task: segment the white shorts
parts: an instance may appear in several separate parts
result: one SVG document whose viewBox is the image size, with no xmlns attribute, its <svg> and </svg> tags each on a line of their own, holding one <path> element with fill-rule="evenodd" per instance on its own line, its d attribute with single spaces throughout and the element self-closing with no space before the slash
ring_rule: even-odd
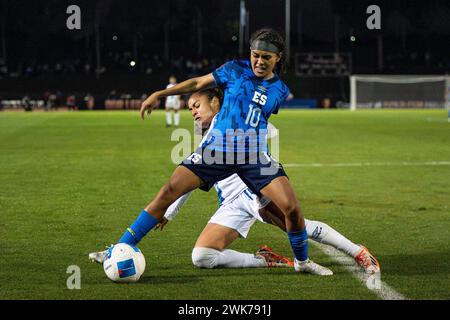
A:
<svg viewBox="0 0 450 320">
<path fill-rule="evenodd" d="M 168 109 L 179 110 L 180 108 L 181 103 L 179 99 L 175 99 L 171 97 L 167 97 L 166 99 L 165 108 Z"/>
<path fill-rule="evenodd" d="M 242 192 L 240 195 L 230 202 L 221 206 L 210 219 L 208 223 L 218 224 L 235 230 L 239 233 L 241 237 L 246 238 L 251 227 L 257 219 L 258 220 L 265 223 L 259 214 L 259 210 L 261 207 L 261 203 L 255 194 L 247 192 Z"/>
</svg>

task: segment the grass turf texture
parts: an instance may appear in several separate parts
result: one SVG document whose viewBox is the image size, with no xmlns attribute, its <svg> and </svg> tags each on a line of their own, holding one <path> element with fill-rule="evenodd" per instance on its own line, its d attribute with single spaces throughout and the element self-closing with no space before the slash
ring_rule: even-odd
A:
<svg viewBox="0 0 450 320">
<path fill-rule="evenodd" d="M 336 262 L 310 245 L 310 255 L 314 260 L 332 269 L 335 273 L 331 278 L 297 274 L 288 269 L 227 269 L 205 270 L 197 269 L 191 265 L 191 250 L 197 237 L 217 206 L 215 191 L 194 193 L 178 217 L 167 225 L 164 231 L 151 231 L 139 246 L 147 259 L 147 270 L 138 284 L 120 285 L 110 282 L 103 273 L 103 269 L 88 261 L 87 254 L 116 241 L 171 174 L 175 166 L 170 160 L 171 149 L 177 142 L 170 141 L 171 130 L 165 128 L 164 113 L 155 111 L 145 122 L 140 120 L 137 112 L 17 113 L 0 113 L 0 186 L 0 231 L 0 299 L 378 299 L 376 295 L 364 287 Z M 383 281 L 410 299 L 449 299 L 450 251 L 450 166 L 417 166 L 327 167 L 290 167 L 285 168 L 297 193 L 306 217 L 326 222 L 355 242 L 365 244 L 380 260 Z M 282 163 L 321 163 L 450 161 L 450 124 L 445 121 L 445 111 L 304 111 L 282 110 L 281 114 L 270 119 L 280 130 Z M 292 256 L 287 237 L 275 227 L 256 223 L 246 240 L 237 240 L 231 248 L 252 253 L 265 243 L 284 255 Z M 68 290 L 66 268 L 77 264 L 81 269 L 81 290 Z M 182 112 L 182 127 L 192 130 L 190 114 Z"/>
</svg>

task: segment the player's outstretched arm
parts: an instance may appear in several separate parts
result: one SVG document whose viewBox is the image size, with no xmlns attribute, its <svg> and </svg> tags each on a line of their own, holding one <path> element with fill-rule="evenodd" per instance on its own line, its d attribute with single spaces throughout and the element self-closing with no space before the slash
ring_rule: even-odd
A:
<svg viewBox="0 0 450 320">
<path fill-rule="evenodd" d="M 172 87 L 159 91 L 153 93 L 142 103 L 140 111 L 141 118 L 144 119 L 145 113 L 151 114 L 152 109 L 156 107 L 158 100 L 164 97 L 175 95 L 182 95 L 192 93 L 204 89 L 212 87 L 216 84 L 212 73 L 206 75 L 186 80 Z"/>
<path fill-rule="evenodd" d="M 192 191 L 185 194 L 176 200 L 167 210 L 164 216 L 155 227 L 155 229 L 160 229 L 160 231 L 162 231 L 167 223 L 175 218 L 175 217 L 179 212 L 191 195 L 193 191 Z"/>
</svg>

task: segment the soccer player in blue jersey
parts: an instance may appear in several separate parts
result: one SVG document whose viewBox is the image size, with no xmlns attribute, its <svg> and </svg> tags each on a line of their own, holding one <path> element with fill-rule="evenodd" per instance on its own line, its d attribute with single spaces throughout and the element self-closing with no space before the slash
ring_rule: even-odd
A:
<svg viewBox="0 0 450 320">
<path fill-rule="evenodd" d="M 263 267 L 293 267 L 293 262 L 289 259 L 276 253 L 266 246 L 261 247 L 255 254 L 236 251 L 228 248 L 237 238 L 246 238 L 252 225 L 257 221 L 273 224 L 285 232 L 286 230 L 283 213 L 267 199 L 258 197 L 247 187 L 236 173 L 225 179 L 215 183 L 215 187 L 219 200 L 219 207 L 208 222 L 198 238 L 192 251 L 192 261 L 195 266 L 202 268 L 240 268 Z M 363 246 L 354 243 L 330 226 L 320 221 L 309 220 L 305 218 L 306 231 L 311 240 L 331 246 L 344 252 L 355 259 L 356 263 L 363 268 L 366 273 L 372 273 L 379 272 L 380 268 L 377 259 Z M 211 88 L 192 94 L 187 105 L 196 124 L 203 132 L 208 129 L 219 109 L 224 94 L 217 88 Z M 166 224 L 176 217 L 192 193 L 190 192 L 181 197 L 170 206 L 166 212 L 163 219 L 156 228 L 163 230 Z M 267 137 L 272 138 L 277 135 L 277 129 L 271 124 Z"/>
<path fill-rule="evenodd" d="M 296 271 L 322 275 L 331 275 L 332 271 L 315 263 L 308 258 L 308 238 L 303 217 L 297 198 L 282 166 L 270 157 L 267 148 L 267 123 L 270 116 L 277 113 L 281 103 L 289 96 L 289 90 L 276 73 L 283 68 L 285 61 L 285 45 L 283 37 L 273 29 L 266 28 L 256 31 L 252 36 L 250 42 L 250 61 L 231 61 L 226 63 L 212 73 L 187 80 L 167 89 L 153 93 L 143 102 L 140 112 L 142 118 L 156 106 L 161 98 L 173 95 L 183 95 L 211 87 L 218 86 L 224 89 L 224 100 L 220 110 L 199 148 L 176 168 L 172 176 L 119 240 L 119 242 L 135 245 L 152 229 L 156 226 L 163 217 L 168 207 L 182 195 L 197 188 L 209 190 L 215 182 L 222 180 L 236 173 L 256 195 L 270 199 L 283 212 L 287 234 L 294 254 L 294 266 Z"/>
</svg>

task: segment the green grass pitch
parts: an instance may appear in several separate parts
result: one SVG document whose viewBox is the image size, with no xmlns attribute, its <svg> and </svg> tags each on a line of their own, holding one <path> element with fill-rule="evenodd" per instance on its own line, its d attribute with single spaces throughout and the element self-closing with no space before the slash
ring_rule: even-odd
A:
<svg viewBox="0 0 450 320">
<path fill-rule="evenodd" d="M 141 121 L 137 112 L 105 112 L 0 113 L 0 299 L 380 299 L 377 295 L 367 289 L 337 262 L 310 245 L 310 256 L 316 261 L 332 269 L 336 275 L 329 277 L 302 275 L 286 269 L 229 269 L 201 270 L 191 266 L 191 250 L 197 237 L 217 206 L 216 192 L 196 191 L 177 218 L 168 224 L 165 231 L 151 231 L 140 245 L 148 264 L 140 283 L 121 285 L 110 282 L 99 267 L 88 261 L 87 254 L 115 242 L 169 177 L 175 167 L 170 158 L 171 149 L 178 142 L 170 140 L 171 129 L 165 128 L 163 112 L 155 112 L 145 121 Z M 378 163 L 387 162 L 392 165 L 321 167 L 286 167 L 306 217 L 326 222 L 355 242 L 365 244 L 379 259 L 382 271 L 382 281 L 409 299 L 450 299 L 450 165 L 403 165 L 399 164 L 450 160 L 450 127 L 444 110 L 398 111 L 300 111 L 282 110 L 270 120 L 280 129 L 281 161 L 285 164 L 343 164 L 365 162 Z M 241 239 L 232 244 L 234 249 L 252 253 L 265 243 L 282 254 L 292 256 L 286 235 L 274 227 L 256 223 L 245 241 Z M 81 290 L 70 290 L 66 287 L 67 267 L 75 264 L 81 268 Z M 192 130 L 191 116 L 185 110 L 182 114 L 182 127 Z"/>
</svg>

